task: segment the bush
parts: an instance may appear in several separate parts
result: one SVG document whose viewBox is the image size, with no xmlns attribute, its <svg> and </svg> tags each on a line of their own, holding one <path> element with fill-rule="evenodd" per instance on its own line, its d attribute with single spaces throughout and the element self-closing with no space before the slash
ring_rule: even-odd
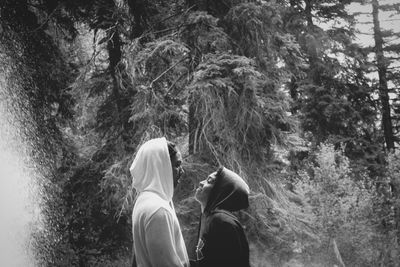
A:
<svg viewBox="0 0 400 267">
<path fill-rule="evenodd" d="M 296 190 L 305 197 L 311 219 L 319 234 L 321 242 L 314 250 L 313 258 L 326 263 L 340 265 L 344 263 L 350 266 L 372 266 L 378 255 L 375 243 L 377 235 L 372 223 L 374 194 L 367 174 L 357 175 L 365 178 L 357 181 L 353 178 L 354 174 L 351 169 L 349 160 L 344 154 L 343 149 L 335 150 L 332 144 L 322 144 L 315 153 L 315 161 L 310 167 L 309 172 L 301 171 L 300 178 L 296 185 Z"/>
</svg>

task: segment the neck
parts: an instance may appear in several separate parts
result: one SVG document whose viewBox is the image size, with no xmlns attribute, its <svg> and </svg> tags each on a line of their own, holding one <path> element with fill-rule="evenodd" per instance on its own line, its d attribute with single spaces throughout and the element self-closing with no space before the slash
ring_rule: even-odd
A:
<svg viewBox="0 0 400 267">
<path fill-rule="evenodd" d="M 204 205 L 201 203 L 200 202 L 201 206 L 201 212 L 204 213 L 205 207 L 205 205 Z"/>
<path fill-rule="evenodd" d="M 203 214 L 206 206 L 206 203 L 204 203 L 196 198 L 196 201 L 200 204 L 201 208 L 201 211 Z"/>
<path fill-rule="evenodd" d="M 203 201 L 203 200 L 197 198 L 197 196 L 195 196 L 195 200 L 200 204 L 201 208 L 201 211 L 203 214 L 207 203 L 207 201 Z"/>
</svg>

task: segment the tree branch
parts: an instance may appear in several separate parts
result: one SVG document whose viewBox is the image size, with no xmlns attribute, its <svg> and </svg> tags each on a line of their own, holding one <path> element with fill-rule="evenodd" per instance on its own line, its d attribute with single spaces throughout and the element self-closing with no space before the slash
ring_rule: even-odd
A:
<svg viewBox="0 0 400 267">
<path fill-rule="evenodd" d="M 40 29 L 49 22 L 49 21 L 53 16 L 56 11 L 57 11 L 60 6 L 60 4 L 55 7 L 57 8 L 54 8 L 54 9 L 47 17 L 43 23 L 39 25 L 36 29 L 32 30 L 31 33 L 33 33 L 39 30 Z"/>
<path fill-rule="evenodd" d="M 152 87 L 153 83 L 160 79 L 163 76 L 169 71 L 172 69 L 177 65 L 182 62 L 187 58 L 185 57 L 175 63 L 167 69 L 152 81 L 149 86 Z"/>
</svg>

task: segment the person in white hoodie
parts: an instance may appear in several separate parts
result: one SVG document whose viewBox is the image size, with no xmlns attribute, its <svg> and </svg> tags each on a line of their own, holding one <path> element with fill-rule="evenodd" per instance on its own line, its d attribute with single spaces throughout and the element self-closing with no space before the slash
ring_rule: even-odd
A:
<svg viewBox="0 0 400 267">
<path fill-rule="evenodd" d="M 188 255 L 177 217 L 175 211 L 172 199 L 175 188 L 183 171 L 181 165 L 182 161 L 182 157 L 174 144 L 169 142 L 164 138 L 156 138 L 146 142 L 140 147 L 130 168 L 130 172 L 133 180 L 133 186 L 138 194 L 134 206 L 132 216 L 133 242 L 133 266 L 144 267 L 189 267 L 189 262 Z"/>
</svg>

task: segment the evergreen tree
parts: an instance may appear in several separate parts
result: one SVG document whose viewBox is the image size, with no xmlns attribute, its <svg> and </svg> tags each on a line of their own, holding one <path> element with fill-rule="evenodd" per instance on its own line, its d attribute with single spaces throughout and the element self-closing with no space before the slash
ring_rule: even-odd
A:
<svg viewBox="0 0 400 267">
<path fill-rule="evenodd" d="M 382 123 L 384 135 L 385 136 L 386 148 L 390 150 L 394 148 L 394 141 L 393 130 L 389 98 L 389 94 L 387 80 L 387 63 L 385 62 L 385 58 L 383 48 L 383 37 L 382 32 L 380 27 L 379 16 L 379 4 L 377 0 L 372 0 L 372 12 L 374 28 L 374 35 L 375 45 L 376 61 L 379 79 L 379 84 L 378 88 L 380 101 L 381 103 Z"/>
<path fill-rule="evenodd" d="M 182 36 L 189 49 L 189 69 L 194 71 L 188 88 L 189 114 L 189 148 L 193 158 L 214 165 L 218 163 L 239 171 L 248 181 L 253 191 L 261 197 L 252 203 L 253 209 L 249 211 L 250 217 L 243 216 L 246 221 L 251 239 L 264 241 L 254 245 L 252 262 L 265 264 L 265 250 L 271 251 L 267 261 L 276 264 L 292 254 L 289 240 L 297 239 L 300 234 L 296 229 L 307 228 L 303 233 L 304 238 L 311 237 L 309 229 L 296 219 L 294 214 L 273 216 L 261 206 L 270 204 L 272 210 L 283 210 L 292 205 L 285 200 L 286 196 L 280 188 L 274 186 L 275 182 L 272 174 L 279 166 L 274 165 L 274 145 L 285 144 L 285 135 L 293 129 L 293 119 L 288 115 L 289 103 L 286 95 L 282 88 L 289 75 L 288 67 L 282 65 L 283 59 L 291 63 L 296 69 L 301 62 L 299 47 L 292 35 L 285 32 L 282 14 L 283 6 L 275 1 L 265 2 L 227 1 L 220 3 L 224 8 L 216 8 L 218 3 L 207 1 L 200 1 L 188 14 Z M 260 226 L 275 221 L 286 221 L 291 216 L 296 227 L 284 230 L 288 235 L 282 239 L 273 234 L 271 230 Z M 191 240 L 189 240 L 189 251 L 194 250 Z"/>
<path fill-rule="evenodd" d="M 374 169 L 377 163 L 380 147 L 375 145 L 380 133 L 374 127 L 377 115 L 377 107 L 372 95 L 373 91 L 365 74 L 365 70 L 368 66 L 367 53 L 352 41 L 354 37 L 354 18 L 348 13 L 346 8 L 350 1 L 290 1 L 284 16 L 285 26 L 288 31 L 293 33 L 301 46 L 305 61 L 297 69 L 291 68 L 292 75 L 288 85 L 288 89 L 293 100 L 292 112 L 296 113 L 300 118 L 305 134 L 312 141 L 318 144 L 327 140 L 337 145 L 341 143 L 346 145 L 346 153 L 350 158 L 360 160 L 363 164 L 367 164 Z"/>
<path fill-rule="evenodd" d="M 367 51 L 375 55 L 375 59 L 369 63 L 374 66 L 368 71 L 377 73 L 377 82 L 373 80 L 373 86 L 377 89 L 377 93 L 379 97 L 380 106 L 381 122 L 385 143 L 386 149 L 390 150 L 395 149 L 395 145 L 398 141 L 398 132 L 397 128 L 398 123 L 396 106 L 398 101 L 398 86 L 399 68 L 396 63 L 399 57 L 399 50 L 398 39 L 399 33 L 392 29 L 383 29 L 380 14 L 385 13 L 396 19 L 396 13 L 398 17 L 399 3 L 394 3 L 386 4 L 373 0 L 369 1 L 361 1 L 360 3 L 371 7 L 371 13 L 356 13 L 356 15 L 367 15 L 371 22 L 365 24 L 372 26 L 373 35 L 371 38 L 375 42 L 372 46 L 363 48 Z M 363 34 L 369 34 L 364 32 Z"/>
<path fill-rule="evenodd" d="M 279 5 L 272 3 L 238 2 L 226 2 L 225 8 L 218 8 L 210 3 L 197 6 L 199 10 L 205 10 L 209 12 L 195 11 L 188 17 L 189 26 L 184 32 L 184 39 L 190 48 L 194 66 L 198 66 L 199 72 L 195 68 L 194 79 L 190 86 L 191 90 L 189 114 L 190 140 L 191 152 L 198 151 L 200 143 L 206 143 L 201 136 L 204 131 L 205 120 L 209 115 L 215 122 L 206 126 L 214 129 L 206 135 L 222 133 L 232 135 L 237 135 L 239 131 L 243 131 L 229 142 L 237 142 L 243 146 L 238 149 L 239 154 L 245 148 L 256 155 L 259 148 L 266 148 L 267 152 L 275 141 L 282 141 L 282 131 L 290 130 L 290 122 L 284 112 L 287 108 L 283 95 L 279 90 L 286 73 L 278 67 L 281 50 L 291 55 L 298 56 L 298 48 L 289 35 L 283 33 L 282 24 L 279 12 Z M 239 104 L 227 104 L 237 97 L 244 100 L 240 106 L 244 109 L 236 113 L 238 109 L 227 112 L 231 107 Z M 212 103 L 217 104 L 227 109 L 221 109 L 222 115 L 210 114 L 214 111 L 206 107 Z M 223 115 L 221 122 L 233 120 L 234 124 L 225 129 L 223 123 L 218 126 L 217 117 Z M 260 128 L 254 129 L 251 138 L 245 131 L 258 124 Z M 209 103 L 203 103 L 202 109 L 197 105 L 204 96 Z M 251 116 L 258 116 L 259 123 L 255 124 Z M 248 143 L 256 140 L 261 143 L 254 145 Z M 220 143 L 224 147 L 234 147 L 230 145 Z M 249 72 L 244 72 L 246 64 Z M 223 142 L 222 138 L 217 138 L 218 142 Z M 246 95 L 249 88 L 252 94 Z M 241 116 L 250 116 L 247 120 Z M 226 116 L 231 118 L 226 121 Z M 262 109 L 257 110 L 257 106 Z"/>
<path fill-rule="evenodd" d="M 375 93 L 378 97 L 380 110 L 380 123 L 384 137 L 382 141 L 385 145 L 386 151 L 394 151 L 398 142 L 398 132 L 397 128 L 398 122 L 397 113 L 399 68 L 397 63 L 400 51 L 398 41 L 399 32 L 397 32 L 393 29 L 385 29 L 383 25 L 385 21 L 380 14 L 388 14 L 394 19 L 399 16 L 399 9 L 400 5 L 397 3 L 385 4 L 385 1 L 362 1 L 361 4 L 370 7 L 372 11 L 365 13 L 356 13 L 356 15 L 364 15 L 370 21 L 365 24 L 372 28 L 371 46 L 363 48 L 365 52 L 374 56 L 373 59 L 368 61 L 370 67 L 364 71 L 377 79 L 371 79 L 371 83 Z M 398 225 L 394 223 L 400 214 L 396 203 L 399 196 L 399 190 L 397 181 L 392 174 L 390 175 L 394 156 L 389 154 L 388 167 L 388 172 L 383 172 L 383 177 L 390 176 L 387 178 L 383 178 L 385 182 L 377 184 L 377 200 L 374 207 L 380 215 L 381 219 L 377 225 L 379 230 L 387 239 L 386 245 L 381 249 L 379 259 L 381 264 L 397 266 L 398 258 L 398 254 L 390 251 L 396 251 L 399 243 L 393 240 L 392 236 L 396 235 L 399 231 Z"/>
</svg>

